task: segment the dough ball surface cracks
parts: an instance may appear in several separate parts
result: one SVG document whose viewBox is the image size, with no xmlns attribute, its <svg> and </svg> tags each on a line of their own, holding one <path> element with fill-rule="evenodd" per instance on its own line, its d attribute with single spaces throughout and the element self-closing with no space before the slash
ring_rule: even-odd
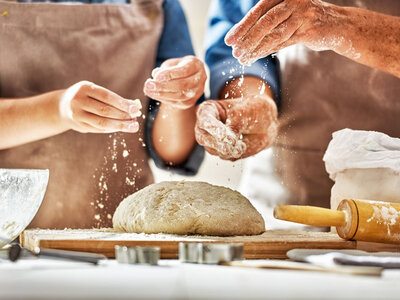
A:
<svg viewBox="0 0 400 300">
<path fill-rule="evenodd" d="M 247 199 L 238 192 L 224 187 L 212 185 L 204 182 L 184 181 L 179 182 L 171 181 L 153 184 L 125 198 L 118 207 L 113 217 L 113 225 L 116 230 L 128 232 L 145 233 L 192 234 L 225 236 L 240 235 L 253 235 L 260 234 L 266 230 L 263 218 Z"/>
</svg>

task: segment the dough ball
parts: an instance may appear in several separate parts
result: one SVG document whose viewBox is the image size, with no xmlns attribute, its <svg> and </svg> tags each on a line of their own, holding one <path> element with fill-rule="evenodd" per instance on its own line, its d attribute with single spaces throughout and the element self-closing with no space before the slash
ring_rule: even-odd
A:
<svg viewBox="0 0 400 300">
<path fill-rule="evenodd" d="M 238 192 L 221 186 L 216 186 L 203 182 L 184 181 L 178 182 L 172 181 L 153 184 L 125 198 L 117 208 L 113 218 L 113 225 L 116 230 L 128 232 L 142 233 L 157 233 L 180 234 L 184 235 L 192 234 L 226 236 L 239 235 L 253 235 L 260 234 L 266 230 L 263 218 L 247 199 Z"/>
</svg>

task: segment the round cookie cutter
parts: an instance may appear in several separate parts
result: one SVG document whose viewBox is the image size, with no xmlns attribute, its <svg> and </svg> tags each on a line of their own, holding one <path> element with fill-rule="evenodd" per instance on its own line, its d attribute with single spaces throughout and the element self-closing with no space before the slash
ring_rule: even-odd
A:
<svg viewBox="0 0 400 300">
<path fill-rule="evenodd" d="M 180 242 L 179 245 L 179 258 L 180 262 L 187 263 L 212 264 L 217 264 L 229 262 L 237 260 L 244 260 L 243 256 L 244 250 L 243 244 L 235 243 L 184 243 Z"/>
<path fill-rule="evenodd" d="M 115 253 L 116 259 L 118 263 L 127 264 L 139 264 L 158 265 L 158 261 L 160 258 L 160 247 L 131 247 L 115 245 Z"/>
</svg>

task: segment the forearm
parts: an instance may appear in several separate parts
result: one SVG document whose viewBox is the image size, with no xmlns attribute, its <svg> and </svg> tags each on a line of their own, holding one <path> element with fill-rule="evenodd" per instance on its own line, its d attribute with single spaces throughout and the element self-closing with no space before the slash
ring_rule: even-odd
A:
<svg viewBox="0 0 400 300">
<path fill-rule="evenodd" d="M 336 39 L 337 43 L 333 45 L 333 50 L 338 53 L 360 63 L 392 74 L 400 78 L 400 18 L 358 8 L 329 5 L 333 12 L 333 18 L 329 18 L 328 27 L 335 28 Z"/>
<path fill-rule="evenodd" d="M 180 109 L 171 107 L 171 105 L 160 103 L 160 107 L 157 115 L 155 119 L 152 133 L 152 137 L 154 148 L 163 160 L 173 165 L 177 165 L 183 163 L 189 156 L 195 145 L 196 141 L 195 142 L 194 128 L 196 120 L 195 113 L 195 108 L 194 106 L 187 109 Z"/>
<path fill-rule="evenodd" d="M 57 99 L 62 91 L 56 91 L 32 97 L 13 99 L 0 99 L 0 149 L 5 149 L 49 137 L 65 131 L 68 129 L 60 120 L 58 110 L 58 103 Z"/>
<path fill-rule="evenodd" d="M 228 83 L 220 92 L 220 99 L 229 99 L 238 98 L 255 95 L 264 96 L 271 98 L 273 98 L 273 92 L 265 81 L 256 77 L 250 76 L 244 76 L 242 77 L 236 78 Z"/>
</svg>

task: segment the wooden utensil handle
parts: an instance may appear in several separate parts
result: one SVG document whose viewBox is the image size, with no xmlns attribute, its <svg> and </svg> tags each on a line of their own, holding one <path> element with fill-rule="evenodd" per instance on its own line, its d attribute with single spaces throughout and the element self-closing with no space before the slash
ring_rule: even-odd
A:
<svg viewBox="0 0 400 300">
<path fill-rule="evenodd" d="M 289 205 L 287 206 L 279 206 L 275 207 L 274 212 L 274 217 L 277 219 L 299 223 L 314 226 L 340 226 L 346 224 L 346 217 L 344 212 L 329 209 L 310 206 L 303 206 Z"/>
</svg>

